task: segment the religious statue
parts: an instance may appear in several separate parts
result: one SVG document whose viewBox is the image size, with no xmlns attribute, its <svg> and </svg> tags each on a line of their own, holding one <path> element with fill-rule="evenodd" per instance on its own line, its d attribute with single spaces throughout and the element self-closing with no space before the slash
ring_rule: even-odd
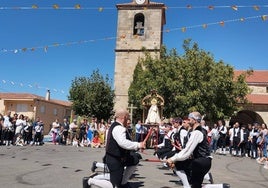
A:
<svg viewBox="0 0 268 188">
<path fill-rule="evenodd" d="M 157 102 L 156 98 L 153 98 L 151 101 L 151 106 L 148 112 L 147 118 L 145 122 L 147 124 L 160 124 L 161 122 L 160 116 L 159 114 L 159 110 L 157 106 Z"/>
</svg>

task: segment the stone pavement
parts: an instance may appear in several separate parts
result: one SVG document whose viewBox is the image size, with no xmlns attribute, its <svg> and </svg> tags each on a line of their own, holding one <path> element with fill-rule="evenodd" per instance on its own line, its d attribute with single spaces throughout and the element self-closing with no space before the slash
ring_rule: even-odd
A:
<svg viewBox="0 0 268 188">
<path fill-rule="evenodd" d="M 104 153 L 104 148 L 95 149 L 89 148 L 46 144 L 42 146 L 0 146 L 0 187 L 3 188 L 76 188 L 82 187 L 82 178 L 91 174 L 90 169 L 93 161 L 101 161 Z M 220 183 L 224 182 L 230 184 L 232 188 L 268 188 L 268 170 L 264 169 L 263 165 L 259 165 L 254 159 L 218 155 L 214 155 L 213 164 L 211 170 L 215 183 Z M 142 154 L 143 158 L 131 181 L 132 186 L 136 188 L 144 187 L 147 188 L 180 188 L 181 186 L 176 184 L 178 178 L 172 175 L 172 171 L 168 169 L 160 169 L 163 165 L 158 162 L 148 162 L 143 159 L 156 159 L 152 154 L 154 150 L 145 150 Z"/>
</svg>

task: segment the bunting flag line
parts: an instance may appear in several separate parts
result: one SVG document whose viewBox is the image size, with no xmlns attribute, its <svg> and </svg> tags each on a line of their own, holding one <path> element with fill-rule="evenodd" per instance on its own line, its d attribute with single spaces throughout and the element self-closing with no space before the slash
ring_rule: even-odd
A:
<svg viewBox="0 0 268 188">
<path fill-rule="evenodd" d="M 164 30 L 163 32 L 169 33 L 169 32 L 181 30 L 182 32 L 186 32 L 186 30 L 191 29 L 198 28 L 200 27 L 205 29 L 209 27 L 208 26 L 214 25 L 218 25 L 223 26 L 227 24 L 225 23 L 236 22 L 243 22 L 247 20 L 254 19 L 260 19 L 260 17 L 262 21 L 266 21 L 268 19 L 268 15 L 261 15 L 257 16 L 254 16 L 241 18 L 229 20 L 222 21 L 210 23 L 205 24 L 197 25 L 190 26 L 177 28 L 169 29 Z"/>
<path fill-rule="evenodd" d="M 123 40 L 126 38 L 126 34 L 122 34 L 121 36 L 117 37 L 108 37 L 97 39 L 84 40 L 72 42 L 60 43 L 56 43 L 48 45 L 35 47 L 25 47 L 17 49 L 7 49 L 3 48 L 0 50 L 0 54 L 3 53 L 8 53 L 10 52 L 16 54 L 21 52 L 25 52 L 29 51 L 33 52 L 39 49 L 43 49 L 45 53 L 47 53 L 49 48 L 64 46 L 69 46 L 81 44 L 90 43 L 99 41 L 116 40 Z M 210 23 L 205 23 L 198 25 L 180 27 L 178 28 L 166 29 L 161 32 L 166 33 L 168 33 L 174 31 L 180 30 L 183 32 L 185 32 L 190 29 L 199 28 L 199 27 L 207 30 L 208 26 L 215 25 L 225 26 L 227 24 L 225 23 L 236 22 L 243 22 L 247 20 L 254 19 L 260 19 L 263 21 L 267 21 L 268 17 L 268 15 L 257 15 L 259 16 L 254 16 L 241 18 L 229 20 L 221 21 Z M 152 32 L 149 34 L 154 35 L 155 32 Z M 139 36 L 135 37 L 138 38 L 138 37 Z"/>
<path fill-rule="evenodd" d="M 4 80 L 3 78 L 2 83 L 3 84 L 10 84 L 15 87 L 16 86 L 23 87 L 27 87 L 33 89 L 31 88 L 42 89 L 47 90 L 51 90 L 57 93 L 65 94 L 65 91 L 61 89 L 54 89 L 56 88 L 50 89 L 49 87 L 45 87 L 41 86 L 40 85 L 36 83 L 34 84 L 27 84 L 19 82 L 12 81 L 8 80 Z"/>
<path fill-rule="evenodd" d="M 36 9 L 43 10 L 88 10 L 97 10 L 100 12 L 102 12 L 104 10 L 116 10 L 116 8 L 114 7 L 85 7 L 80 4 L 75 4 L 74 6 L 70 7 L 62 7 L 58 4 L 54 4 L 48 7 L 40 7 L 36 4 L 34 4 L 28 7 L 26 6 L 19 7 L 21 6 L 6 7 L 2 6 L 1 5 L 0 10 L 38 10 Z M 185 6 L 173 7 L 168 7 L 167 5 L 166 9 L 206 9 L 213 10 L 219 8 L 230 8 L 236 11 L 237 11 L 241 8 L 252 8 L 257 11 L 261 9 L 262 8 L 267 8 L 268 6 L 268 5 L 223 5 L 216 6 L 212 5 L 204 6 L 194 6 L 189 4 Z M 147 9 L 147 7 L 143 8 L 146 9 Z"/>
</svg>

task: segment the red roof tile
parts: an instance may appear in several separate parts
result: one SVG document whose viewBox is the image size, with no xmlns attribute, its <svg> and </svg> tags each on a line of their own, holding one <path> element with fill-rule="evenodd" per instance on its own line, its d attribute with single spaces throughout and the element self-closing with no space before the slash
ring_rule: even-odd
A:
<svg viewBox="0 0 268 188">
<path fill-rule="evenodd" d="M 45 97 L 42 97 L 37 95 L 26 93 L 0 93 L 0 99 L 13 100 L 11 99 L 15 100 L 18 99 L 16 100 L 23 99 L 33 99 L 46 100 Z M 67 101 L 58 100 L 50 99 L 49 102 L 66 106 L 71 106 L 71 102 Z"/>
<path fill-rule="evenodd" d="M 268 85 L 268 70 L 255 70 L 254 69 L 253 74 L 246 78 L 247 83 L 267 83 Z M 234 71 L 235 77 L 236 77 L 242 73 L 246 71 L 243 70 L 236 70 Z"/>
<path fill-rule="evenodd" d="M 268 104 L 268 93 L 267 95 L 255 94 L 249 94 L 247 97 L 247 98 L 251 103 L 256 104 Z"/>
<path fill-rule="evenodd" d="M 0 93 L 0 98 L 3 99 L 38 99 L 45 100 L 45 98 L 43 97 L 41 97 L 37 95 L 26 93 Z"/>
</svg>

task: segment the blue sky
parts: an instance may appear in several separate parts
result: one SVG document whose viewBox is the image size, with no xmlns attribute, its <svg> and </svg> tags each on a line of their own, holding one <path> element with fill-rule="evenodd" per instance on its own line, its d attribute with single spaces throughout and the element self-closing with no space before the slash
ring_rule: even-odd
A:
<svg viewBox="0 0 268 188">
<path fill-rule="evenodd" d="M 108 74 L 113 80 L 114 66 L 114 54 L 117 23 L 117 15 L 116 4 L 131 2 L 130 0 L 40 0 L 0 0 L 0 61 L 1 65 L 0 86 L 0 92 L 25 92 L 45 96 L 47 88 L 51 90 L 51 99 L 67 100 L 68 92 L 73 78 L 84 76 L 89 77 L 93 71 L 99 69 L 100 73 L 104 75 Z M 267 51 L 268 35 L 268 16 L 266 21 L 262 20 L 261 15 L 268 15 L 268 2 L 263 0 L 155 0 L 155 2 L 162 2 L 167 6 L 166 15 L 166 23 L 164 27 L 163 42 L 168 49 L 176 48 L 179 54 L 183 53 L 182 48 L 183 40 L 190 38 L 199 45 L 199 47 L 211 53 L 216 61 L 223 60 L 226 64 L 230 64 L 237 70 L 253 68 L 255 70 L 268 70 L 268 55 Z M 54 10 L 52 5 L 58 5 L 60 9 Z M 74 5 L 80 5 L 82 9 L 75 9 Z M 37 5 L 38 9 L 31 9 L 32 5 Z M 213 10 L 209 10 L 208 6 L 214 6 Z M 232 9 L 231 6 L 237 6 L 237 10 Z M 202 24 L 207 24 L 207 28 L 203 28 Z M 218 23 L 224 21 L 224 26 Z M 185 33 L 181 30 L 185 27 Z M 254 8 L 256 4 L 258 11 Z M 239 20 L 244 17 L 244 21 Z"/>
</svg>

